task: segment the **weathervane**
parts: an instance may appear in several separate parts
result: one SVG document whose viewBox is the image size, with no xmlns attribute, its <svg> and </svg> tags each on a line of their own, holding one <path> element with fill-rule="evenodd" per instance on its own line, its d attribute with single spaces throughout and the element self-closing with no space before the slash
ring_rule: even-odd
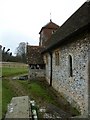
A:
<svg viewBox="0 0 90 120">
<path fill-rule="evenodd" d="M 51 16 L 51 11 L 50 14 L 50 23 L 52 21 Z"/>
</svg>

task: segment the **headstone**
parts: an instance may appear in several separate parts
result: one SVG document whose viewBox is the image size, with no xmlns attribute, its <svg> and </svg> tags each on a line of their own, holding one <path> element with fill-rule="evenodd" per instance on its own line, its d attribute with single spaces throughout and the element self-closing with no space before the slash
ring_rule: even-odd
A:
<svg viewBox="0 0 90 120">
<path fill-rule="evenodd" d="M 20 97 L 13 97 L 10 104 L 8 106 L 8 110 L 6 114 L 6 118 L 5 116 L 6 120 L 8 118 L 18 118 L 16 119 L 21 118 L 26 118 L 28 120 L 31 118 L 31 112 L 30 101 L 28 96 L 22 96 Z"/>
</svg>

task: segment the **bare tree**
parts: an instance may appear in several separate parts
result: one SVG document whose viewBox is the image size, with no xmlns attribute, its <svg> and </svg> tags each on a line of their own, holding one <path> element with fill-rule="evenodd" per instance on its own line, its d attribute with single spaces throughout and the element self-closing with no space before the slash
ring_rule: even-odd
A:
<svg viewBox="0 0 90 120">
<path fill-rule="evenodd" d="M 20 44 L 19 42 L 19 45 L 16 49 L 16 56 L 20 57 L 21 58 L 21 62 L 24 62 L 25 64 L 26 60 L 26 43 L 25 42 L 21 42 Z"/>
</svg>

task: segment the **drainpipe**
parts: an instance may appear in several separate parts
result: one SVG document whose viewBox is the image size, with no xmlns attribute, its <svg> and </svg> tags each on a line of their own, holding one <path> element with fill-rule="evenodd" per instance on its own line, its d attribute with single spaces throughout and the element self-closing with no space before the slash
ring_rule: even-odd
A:
<svg viewBox="0 0 90 120">
<path fill-rule="evenodd" d="M 90 116 L 90 48 L 89 50 L 89 54 L 88 57 L 89 55 L 88 60 L 88 119 Z"/>
<path fill-rule="evenodd" d="M 52 52 L 49 52 L 50 56 L 50 86 L 52 86 Z"/>
</svg>

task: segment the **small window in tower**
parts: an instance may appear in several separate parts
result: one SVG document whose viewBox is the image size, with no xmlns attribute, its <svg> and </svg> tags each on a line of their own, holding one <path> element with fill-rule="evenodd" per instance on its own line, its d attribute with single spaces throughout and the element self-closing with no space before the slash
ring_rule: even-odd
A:
<svg viewBox="0 0 90 120">
<path fill-rule="evenodd" d="M 69 73 L 70 75 L 68 76 L 72 77 L 73 76 L 72 63 L 72 57 L 73 56 L 69 55 Z"/>
<path fill-rule="evenodd" d="M 53 29 L 52 34 L 55 32 Z"/>
<path fill-rule="evenodd" d="M 52 34 L 56 32 L 56 30 L 54 30 L 53 29 Z"/>
<path fill-rule="evenodd" d="M 54 31 L 54 29 L 52 32 L 53 35 Z"/>
</svg>

